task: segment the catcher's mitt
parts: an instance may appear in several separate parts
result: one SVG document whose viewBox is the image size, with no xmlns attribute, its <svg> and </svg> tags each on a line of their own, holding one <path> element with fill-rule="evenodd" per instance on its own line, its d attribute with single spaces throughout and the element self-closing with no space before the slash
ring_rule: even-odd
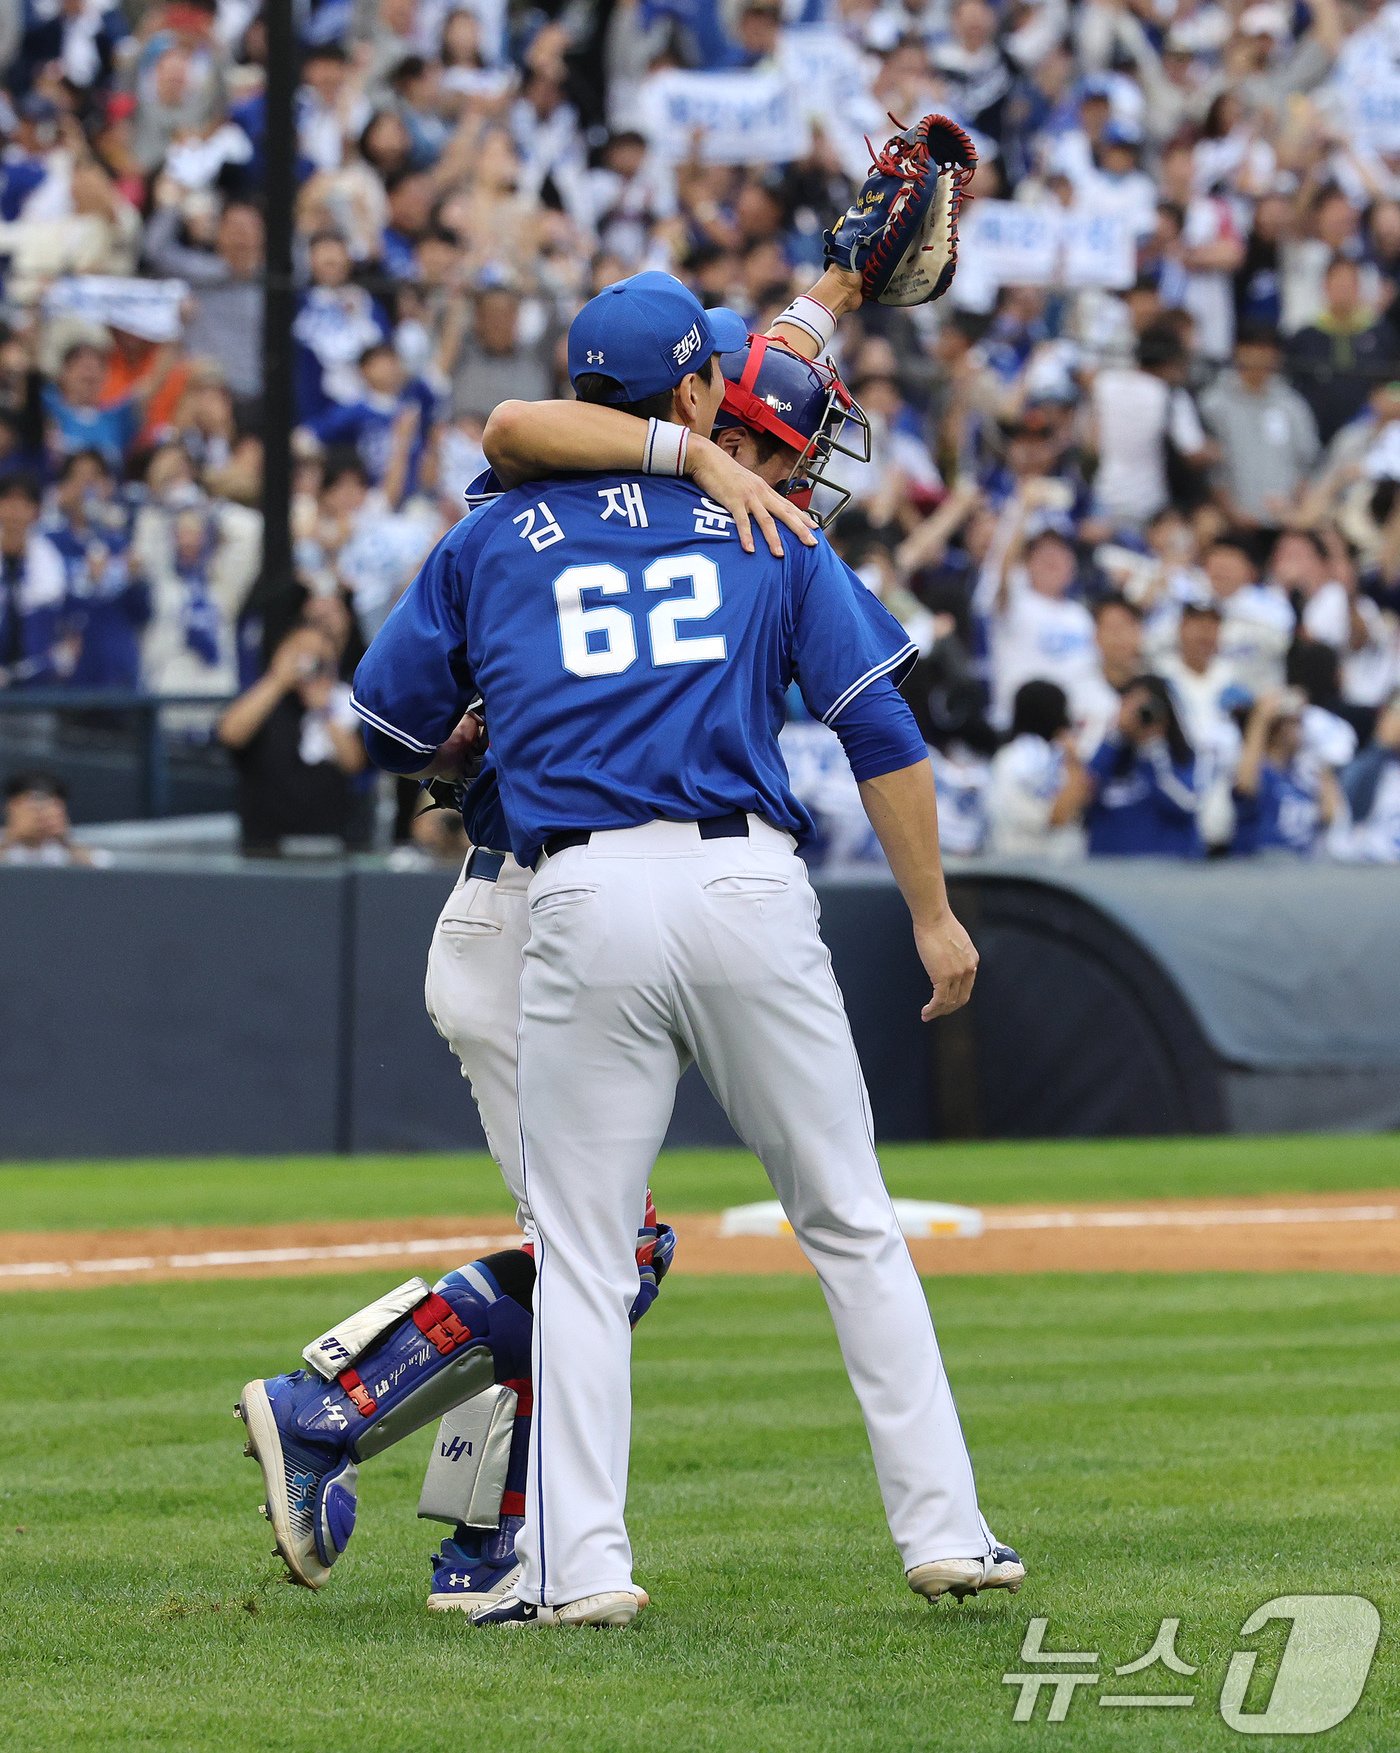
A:
<svg viewBox="0 0 1400 1753">
<path fill-rule="evenodd" d="M 957 269 L 958 211 L 978 159 L 968 133 L 947 117 L 931 114 L 892 136 L 878 153 L 871 146 L 872 170 L 853 202 L 834 229 L 824 235 L 825 262 L 860 274 L 865 298 L 889 305 L 909 306 L 936 300 L 947 292 Z"/>
</svg>

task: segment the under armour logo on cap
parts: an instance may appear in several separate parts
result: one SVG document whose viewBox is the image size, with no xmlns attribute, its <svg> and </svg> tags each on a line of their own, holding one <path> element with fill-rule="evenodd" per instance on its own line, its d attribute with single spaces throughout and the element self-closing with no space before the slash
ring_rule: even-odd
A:
<svg viewBox="0 0 1400 1753">
<path fill-rule="evenodd" d="M 586 356 L 587 363 L 591 365 L 605 363 L 604 354 L 602 350 L 588 350 Z"/>
</svg>

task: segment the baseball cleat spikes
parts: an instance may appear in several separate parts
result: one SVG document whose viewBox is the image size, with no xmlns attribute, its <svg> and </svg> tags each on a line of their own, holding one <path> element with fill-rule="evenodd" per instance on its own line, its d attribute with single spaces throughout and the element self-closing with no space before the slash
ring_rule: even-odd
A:
<svg viewBox="0 0 1400 1753">
<path fill-rule="evenodd" d="M 948 1594 L 957 1600 L 981 1587 L 987 1569 L 981 1559 L 949 1559 L 923 1564 L 912 1568 L 906 1575 L 911 1589 L 932 1602 Z"/>
<path fill-rule="evenodd" d="M 998 1544 L 985 1560 L 949 1559 L 916 1566 L 907 1573 L 909 1587 L 932 1602 L 946 1595 L 959 1604 L 968 1596 L 994 1590 L 1016 1593 L 1025 1579 L 1026 1568 L 1013 1548 Z"/>
<path fill-rule="evenodd" d="M 266 1497 L 260 1512 L 270 1522 L 277 1539 L 276 1550 L 296 1584 L 315 1590 L 322 1586 L 353 1525 L 355 1465 L 347 1459 L 324 1458 L 283 1430 L 278 1414 L 289 1377 L 247 1383 L 239 1405 L 250 1431 L 250 1448 L 261 1469 Z"/>
</svg>

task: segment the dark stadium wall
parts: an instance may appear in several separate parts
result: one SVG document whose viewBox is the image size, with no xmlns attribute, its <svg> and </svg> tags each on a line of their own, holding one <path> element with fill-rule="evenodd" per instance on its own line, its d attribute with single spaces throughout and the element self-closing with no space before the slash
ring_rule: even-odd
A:
<svg viewBox="0 0 1400 1753">
<path fill-rule="evenodd" d="M 1061 1136 L 1400 1126 L 1400 872 L 1294 865 L 1225 870 L 1133 862 L 1050 872 L 1006 865 L 954 875 L 953 901 L 979 943 L 983 961 L 973 1005 L 931 1029 L 917 1021 L 925 988 L 898 893 L 878 880 L 822 883 L 823 927 L 852 1020 L 880 1138 Z M 422 991 L 426 947 L 451 878 L 362 867 L 228 864 L 215 868 L 0 871 L 0 1159 L 482 1148 L 482 1134 L 455 1061 L 426 1018 Z M 693 1072 L 682 1083 L 670 1134 L 672 1143 L 730 1143 L 730 1128 Z"/>
</svg>

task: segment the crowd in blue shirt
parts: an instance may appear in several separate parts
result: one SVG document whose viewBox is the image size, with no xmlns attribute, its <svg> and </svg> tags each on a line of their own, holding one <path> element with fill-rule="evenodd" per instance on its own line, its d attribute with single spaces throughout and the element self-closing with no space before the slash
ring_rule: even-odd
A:
<svg viewBox="0 0 1400 1753">
<path fill-rule="evenodd" d="M 347 668 L 460 507 L 493 405 L 562 392 L 561 334 L 587 295 L 631 271 L 663 265 L 761 328 L 820 268 L 822 229 L 845 203 L 888 116 L 946 111 L 971 131 L 981 158 L 954 295 L 928 311 L 868 310 L 842 328 L 833 356 L 872 419 L 873 452 L 835 535 L 847 557 L 920 649 L 913 701 L 945 784 L 948 849 L 975 854 L 1040 838 L 1041 853 L 1400 857 L 1388 736 L 1400 672 L 1400 388 L 1392 384 L 1400 269 L 1400 191 L 1391 148 L 1371 124 L 1400 45 L 1396 7 L 1167 5 L 799 0 L 648 0 L 615 14 L 522 12 L 498 0 L 302 0 L 297 130 L 294 578 L 259 587 L 262 202 L 266 177 L 265 38 L 256 0 L 21 0 L 0 18 L 0 477 L 16 477 L 0 601 L 0 683 L 229 693 L 254 679 L 307 602 L 334 596 L 353 617 Z M 976 243 L 977 206 L 1007 199 L 1038 211 L 1109 216 L 1131 234 L 1132 276 L 1009 283 Z M 125 333 L 81 281 L 134 275 L 187 284 L 174 326 Z M 850 805 L 798 703 L 786 736 L 794 766 L 812 774 L 827 844 L 870 847 L 838 819 Z M 1017 690 L 1035 680 L 1063 689 L 1065 727 L 1037 745 L 1012 729 Z M 1160 718 L 1144 728 L 1133 684 L 1165 690 Z M 1259 756 L 1239 779 L 1252 721 Z"/>
</svg>

